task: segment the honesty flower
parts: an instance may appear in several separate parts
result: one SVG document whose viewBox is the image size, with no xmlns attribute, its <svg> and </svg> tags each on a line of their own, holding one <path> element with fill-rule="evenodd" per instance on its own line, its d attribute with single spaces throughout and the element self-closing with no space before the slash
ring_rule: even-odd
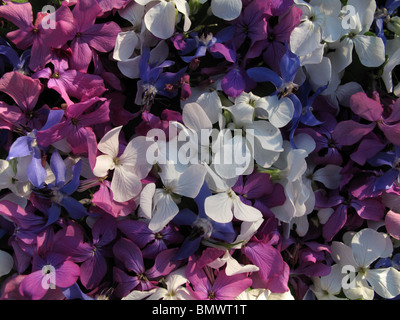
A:
<svg viewBox="0 0 400 320">
<path fill-rule="evenodd" d="M 148 30 L 155 36 L 162 39 L 166 39 L 172 36 L 175 30 L 176 18 L 177 14 L 176 10 L 184 15 L 184 26 L 183 28 L 185 32 L 190 28 L 191 22 L 189 18 L 189 4 L 184 0 L 175 0 L 169 1 L 163 0 L 159 0 L 159 2 L 150 8 L 146 13 L 144 17 L 144 22 Z M 150 3 L 155 0 L 134 0 L 139 4 L 144 6 Z"/>
<path fill-rule="evenodd" d="M 372 229 L 368 228 L 359 231 L 352 237 L 350 246 L 338 241 L 332 242 L 332 256 L 335 261 L 342 268 L 346 268 L 354 273 L 350 283 L 343 290 L 347 298 L 352 299 L 361 299 L 372 300 L 374 297 L 374 292 L 384 298 L 390 299 L 400 294 L 400 272 L 393 267 L 373 269 L 371 265 L 376 259 L 390 256 L 393 250 L 392 244 L 389 238 L 383 234 Z"/>
<path fill-rule="evenodd" d="M 132 199 L 139 194 L 142 188 L 141 179 L 145 178 L 152 168 L 153 164 L 148 162 L 145 156 L 147 150 L 151 144 L 147 141 L 145 137 L 141 136 L 132 139 L 126 146 L 122 154 L 120 154 L 119 137 L 122 127 L 122 125 L 107 132 L 99 142 L 98 149 L 104 154 L 97 157 L 95 166 L 92 172 L 98 177 L 106 177 L 110 169 L 114 170 L 111 185 L 114 200 L 120 202 L 124 202 Z"/>
</svg>

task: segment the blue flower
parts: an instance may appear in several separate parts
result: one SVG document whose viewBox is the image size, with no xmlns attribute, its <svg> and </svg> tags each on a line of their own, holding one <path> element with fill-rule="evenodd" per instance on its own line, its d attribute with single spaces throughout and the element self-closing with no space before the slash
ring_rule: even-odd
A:
<svg viewBox="0 0 400 320">
<path fill-rule="evenodd" d="M 384 23 L 388 23 L 390 21 L 390 17 L 400 5 L 400 0 L 387 0 L 385 6 L 381 7 L 382 8 L 377 8 L 375 15 L 374 23 L 375 27 L 375 32 L 378 37 L 382 38 L 386 46 L 386 44 L 387 40 L 384 34 Z"/>
<path fill-rule="evenodd" d="M 387 166 L 390 168 L 382 176 L 378 177 L 374 185 L 373 191 L 381 190 L 385 190 L 390 188 L 396 180 L 400 181 L 400 173 L 399 169 L 400 165 L 400 146 L 395 146 L 394 150 L 387 152 L 380 152 L 376 155 L 367 161 L 369 164 L 375 167 Z"/>
<path fill-rule="evenodd" d="M 236 234 L 233 228 L 232 222 L 226 223 L 218 223 L 208 218 L 205 212 L 204 206 L 204 202 L 207 197 L 212 195 L 206 183 L 204 183 L 197 197 L 194 199 L 198 208 L 198 214 L 196 214 L 188 208 L 185 208 L 178 213 L 178 215 L 171 221 L 179 226 L 190 226 L 191 230 L 190 234 L 184 240 L 177 254 L 174 258 L 174 260 L 179 260 L 187 258 L 193 254 L 200 246 L 202 239 L 213 239 L 223 241 L 227 243 L 234 241 Z"/>
<path fill-rule="evenodd" d="M 55 150 L 52 155 L 50 161 L 50 167 L 55 177 L 55 181 L 47 185 L 41 189 L 37 188 L 33 190 L 38 196 L 51 202 L 51 206 L 46 211 L 48 218 L 47 223 L 45 227 L 57 221 L 60 216 L 62 207 L 67 211 L 72 218 L 78 220 L 87 215 L 88 214 L 82 203 L 70 196 L 76 191 L 79 186 L 79 182 L 82 164 L 80 159 L 72 168 L 72 179 L 68 182 L 66 181 L 67 173 L 67 169 L 63 160 L 57 150 Z"/>
</svg>

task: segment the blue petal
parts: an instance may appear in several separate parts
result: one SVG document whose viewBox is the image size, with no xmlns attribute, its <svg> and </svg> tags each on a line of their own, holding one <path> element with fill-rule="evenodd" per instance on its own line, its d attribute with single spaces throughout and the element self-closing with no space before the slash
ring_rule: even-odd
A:
<svg viewBox="0 0 400 320">
<path fill-rule="evenodd" d="M 235 239 L 237 235 L 236 234 L 234 230 L 233 226 L 231 222 L 227 223 L 213 223 L 213 231 L 211 236 L 212 238 L 224 241 L 228 243 L 232 243 Z"/>
<path fill-rule="evenodd" d="M 50 161 L 50 165 L 51 169 L 54 174 L 56 179 L 55 184 L 58 187 L 62 186 L 65 184 L 66 176 L 66 167 L 63 160 L 59 154 L 57 150 L 55 150 L 52 155 Z"/>
<path fill-rule="evenodd" d="M 38 188 L 42 188 L 44 184 L 47 174 L 45 169 L 42 165 L 41 156 L 41 152 L 39 148 L 35 147 L 33 150 L 32 159 L 28 166 L 27 171 L 27 176 L 29 180 L 34 186 Z"/>
<path fill-rule="evenodd" d="M 189 238 L 186 238 L 179 249 L 178 253 L 174 256 L 172 260 L 180 260 L 185 259 L 192 255 L 199 248 L 202 238 L 203 237 L 199 237 L 191 241 Z"/>
<path fill-rule="evenodd" d="M 294 79 L 300 66 L 300 61 L 298 57 L 287 48 L 286 52 L 281 59 L 280 64 L 280 68 L 282 77 L 285 82 L 293 82 Z"/>
<path fill-rule="evenodd" d="M 48 220 L 44 228 L 52 224 L 58 220 L 60 216 L 61 212 L 61 206 L 56 203 L 52 203 L 52 204 L 48 211 L 47 212 Z"/>
<path fill-rule="evenodd" d="M 247 70 L 247 73 L 250 78 L 257 82 L 270 82 L 274 84 L 276 88 L 278 88 L 283 84 L 283 80 L 282 79 L 277 73 L 270 69 L 263 67 L 255 67 Z"/>
<path fill-rule="evenodd" d="M 22 136 L 22 137 L 17 138 L 10 148 L 9 154 L 7 158 L 7 160 L 13 159 L 14 158 L 23 157 L 31 154 L 32 150 L 31 149 L 31 143 L 34 138 L 26 136 Z"/>
<path fill-rule="evenodd" d="M 368 158 L 368 163 L 373 166 L 375 167 L 386 166 L 384 165 L 392 167 L 396 157 L 394 152 L 381 152 L 376 155 L 369 159 Z"/>
<path fill-rule="evenodd" d="M 47 120 L 45 124 L 41 129 L 41 130 L 45 130 L 48 129 L 56 124 L 58 124 L 61 120 L 64 114 L 64 110 L 50 110 L 48 116 Z"/>
<path fill-rule="evenodd" d="M 82 218 L 88 214 L 82 203 L 71 197 L 65 196 L 62 200 L 60 204 L 66 209 L 69 214 L 73 219 L 78 220 Z"/>
<path fill-rule="evenodd" d="M 63 289 L 62 290 L 63 295 L 65 296 L 66 300 L 95 300 L 83 293 L 79 287 L 79 285 L 75 283 L 75 284 L 67 288 Z"/>
<path fill-rule="evenodd" d="M 79 187 L 80 175 L 82 166 L 82 162 L 80 159 L 72 168 L 73 177 L 71 181 L 67 184 L 60 190 L 63 194 L 70 195 Z"/>
<path fill-rule="evenodd" d="M 10 47 L 6 45 L 1 45 L 0 48 L 0 55 L 3 55 L 9 63 L 10 64 L 15 68 L 17 67 L 20 60 L 18 54 Z"/>
<path fill-rule="evenodd" d="M 212 195 L 212 194 L 206 182 L 205 182 L 201 188 L 198 195 L 194 198 L 195 203 L 196 202 L 198 209 L 199 217 L 202 218 L 207 218 L 207 216 L 205 213 L 204 203 L 206 198 Z"/>
<path fill-rule="evenodd" d="M 374 187 L 374 191 L 380 190 L 384 190 L 388 189 L 392 186 L 394 182 L 397 178 L 399 174 L 399 172 L 395 169 L 391 169 L 386 172 L 380 177 L 376 180 Z"/>
<path fill-rule="evenodd" d="M 184 208 L 174 217 L 172 221 L 173 223 L 181 226 L 188 225 L 190 226 L 197 218 L 197 216 L 194 212 L 187 208 Z"/>
</svg>

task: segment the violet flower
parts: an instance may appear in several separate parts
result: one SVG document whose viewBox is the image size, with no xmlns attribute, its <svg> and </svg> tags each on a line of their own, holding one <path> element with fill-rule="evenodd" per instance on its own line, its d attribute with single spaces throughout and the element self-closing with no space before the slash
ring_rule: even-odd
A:
<svg viewBox="0 0 400 320">
<path fill-rule="evenodd" d="M 229 244 L 233 242 L 236 237 L 236 233 L 233 228 L 232 222 L 226 223 L 218 223 L 208 218 L 205 212 L 204 206 L 204 202 L 207 197 L 213 195 L 205 182 L 200 190 L 199 194 L 194 199 L 197 205 L 198 214 L 196 214 L 188 208 L 182 209 L 172 221 L 175 224 L 179 226 L 190 226 L 191 228 L 190 234 L 184 239 L 177 254 L 173 259 L 176 260 L 180 260 L 185 259 L 195 253 L 200 246 L 203 239 L 218 243 L 221 241 Z"/>
<path fill-rule="evenodd" d="M 44 297 L 47 292 L 50 288 L 53 289 L 57 287 L 62 288 L 66 288 L 72 286 L 78 280 L 80 273 L 79 266 L 72 262 L 67 260 L 65 256 L 55 253 L 50 252 L 43 256 L 43 257 L 37 254 L 33 256 L 32 268 L 32 272 L 26 277 L 22 281 L 19 288 L 20 294 L 33 300 L 39 300 Z"/>
<path fill-rule="evenodd" d="M 73 38 L 74 34 L 74 20 L 70 10 L 67 6 L 62 6 L 49 16 L 41 12 L 38 13 L 35 23 L 33 25 L 33 16 L 32 7 L 29 2 L 21 3 L 17 3 L 10 1 L 5 1 L 4 5 L 0 6 L 0 17 L 7 19 L 20 29 L 10 32 L 6 35 L 18 48 L 24 50 L 32 46 L 31 51 L 31 56 L 29 66 L 31 70 L 36 71 L 42 68 L 51 60 L 52 48 L 60 48 Z M 43 27 L 43 19 L 54 19 L 56 22 L 55 29 Z"/>
<path fill-rule="evenodd" d="M 101 24 L 95 24 L 96 18 L 104 12 L 97 2 L 93 2 L 92 0 L 79 0 L 72 11 L 75 24 L 74 36 L 70 45 L 73 54 L 70 60 L 70 68 L 75 69 L 82 72 L 86 72 L 92 59 L 92 50 L 96 50 L 103 53 L 110 52 L 114 47 L 117 36 L 121 32 L 121 28 L 115 22 L 111 21 Z"/>
<path fill-rule="evenodd" d="M 121 298 L 126 296 L 134 289 L 145 291 L 153 289 L 161 277 L 168 274 L 182 265 L 178 262 L 172 262 L 171 259 L 176 253 L 178 249 L 168 249 L 159 253 L 155 259 L 154 265 L 150 269 L 146 270 L 143 259 L 142 252 L 136 244 L 130 240 L 125 238 L 121 238 L 113 245 L 113 252 L 117 263 L 113 270 L 114 279 L 118 284 L 115 289 L 115 293 L 117 297 Z"/>
<path fill-rule="evenodd" d="M 186 269 L 186 276 L 189 282 L 193 287 L 193 289 L 187 285 L 189 291 L 195 300 L 233 300 L 241 293 L 247 289 L 252 285 L 252 281 L 246 274 L 242 273 L 230 276 L 227 276 L 224 270 L 220 270 L 215 276 L 212 270 L 207 266 L 200 268 L 192 258 L 189 259 Z"/>
<path fill-rule="evenodd" d="M 376 155 L 368 160 L 368 163 L 376 168 L 383 166 L 390 168 L 384 172 L 384 174 L 378 177 L 374 185 L 374 191 L 379 190 L 386 190 L 392 187 L 396 180 L 399 181 L 400 177 L 399 165 L 400 161 L 400 146 L 395 146 L 395 150 L 386 152 L 381 152 Z"/>
<path fill-rule="evenodd" d="M 71 195 L 78 189 L 82 163 L 80 159 L 72 168 L 73 177 L 71 181 L 66 181 L 66 165 L 56 149 L 52 155 L 50 161 L 50 166 L 55 177 L 55 181 L 41 189 L 34 189 L 33 191 L 38 197 L 37 201 L 34 205 L 39 207 L 47 214 L 48 220 L 46 225 L 50 225 L 58 220 L 61 214 L 61 208 L 64 207 L 73 219 L 80 219 L 88 214 L 83 205 Z M 50 203 L 50 207 L 43 206 L 43 201 Z"/>
<path fill-rule="evenodd" d="M 32 75 L 33 79 L 43 78 L 44 79 L 48 79 L 47 84 L 48 88 L 57 91 L 68 105 L 73 104 L 71 97 L 78 99 L 80 101 L 89 99 L 96 96 L 101 96 L 106 90 L 103 79 L 99 76 L 80 72 L 69 68 L 67 60 L 61 59 L 53 59 L 52 63 L 54 67 L 53 71 L 48 67 L 41 70 Z"/>
<path fill-rule="evenodd" d="M 168 246 L 182 243 L 183 237 L 176 229 L 174 226 L 168 225 L 158 232 L 154 232 L 147 227 L 149 226 L 145 222 L 132 220 L 121 220 L 117 222 L 118 228 L 127 238 L 135 243 L 141 250 L 144 258 L 153 259 L 161 252 L 169 248 Z"/>
</svg>

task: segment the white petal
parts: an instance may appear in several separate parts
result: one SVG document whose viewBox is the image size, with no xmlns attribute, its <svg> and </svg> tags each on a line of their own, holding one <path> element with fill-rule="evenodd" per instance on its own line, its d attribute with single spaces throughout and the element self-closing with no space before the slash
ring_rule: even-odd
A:
<svg viewBox="0 0 400 320">
<path fill-rule="evenodd" d="M 173 189 L 174 193 L 188 197 L 195 198 L 198 194 L 204 182 L 205 176 L 207 172 L 206 168 L 203 165 L 197 164 L 190 166 L 185 172 L 181 174 L 177 180 L 177 184 L 174 190 Z"/>
<path fill-rule="evenodd" d="M 152 215 L 153 203 L 153 197 L 155 193 L 156 187 L 155 183 L 150 183 L 145 186 L 144 186 L 140 195 L 140 210 L 141 216 L 145 217 L 143 218 L 151 219 Z"/>
<path fill-rule="evenodd" d="M 130 59 L 132 55 L 138 44 L 139 39 L 135 32 L 131 31 L 125 31 L 127 32 L 122 32 L 118 34 L 113 54 L 113 59 L 119 61 L 123 60 L 122 61 Z"/>
<path fill-rule="evenodd" d="M 321 278 L 321 288 L 325 290 L 334 295 L 340 293 L 342 285 L 341 281 L 342 282 L 343 275 L 341 272 L 341 267 L 337 264 L 336 264 L 331 267 L 331 271 L 329 275 L 322 277 Z"/>
<path fill-rule="evenodd" d="M 111 185 L 111 189 L 113 193 L 113 199 L 118 202 L 123 202 L 128 201 L 132 199 L 139 194 L 142 188 L 142 185 L 140 180 L 132 171 L 121 166 L 116 166 L 114 171 L 112 180 Z"/>
<path fill-rule="evenodd" d="M 370 269 L 367 271 L 366 278 L 373 288 L 376 293 L 382 297 L 387 299 L 391 299 L 395 297 L 400 294 L 400 272 L 392 267 L 387 268 L 379 269 L 373 269 L 375 270 Z"/>
<path fill-rule="evenodd" d="M 380 37 L 372 36 L 359 35 L 354 38 L 355 49 L 362 64 L 367 67 L 378 67 L 382 65 L 385 61 L 385 47 L 383 41 Z"/>
<path fill-rule="evenodd" d="M 297 147 L 297 148 L 305 150 L 308 153 L 306 154 L 310 154 L 315 149 L 316 145 L 315 141 L 310 135 L 303 133 L 299 133 L 301 134 L 297 134 L 294 138 L 294 141 Z"/>
<path fill-rule="evenodd" d="M 347 288 L 349 289 L 345 288 L 343 290 L 346 297 L 352 300 L 373 300 L 374 294 L 374 290 L 370 285 L 366 279 L 358 274 L 352 283 L 354 285 Z"/>
<path fill-rule="evenodd" d="M 96 158 L 96 163 L 94 168 L 93 169 L 93 174 L 97 177 L 103 177 L 107 176 L 109 170 L 113 170 L 115 166 L 114 165 L 114 159 L 108 155 L 106 153 L 105 155 L 101 155 Z"/>
<path fill-rule="evenodd" d="M 153 294 L 157 289 L 152 289 L 148 291 L 143 291 L 135 290 L 131 292 L 126 296 L 121 299 L 122 300 L 142 300 Z"/>
<path fill-rule="evenodd" d="M 233 122 L 239 127 L 240 127 L 249 123 L 252 123 L 254 116 L 255 111 L 254 107 L 253 107 L 247 103 L 239 103 L 232 106 L 225 108 L 227 110 L 232 114 Z"/>
<path fill-rule="evenodd" d="M 350 99 L 353 94 L 360 92 L 364 92 L 364 91 L 361 85 L 356 82 L 353 81 L 339 86 L 338 87 L 335 93 L 338 100 L 340 104 L 344 105 L 342 106 L 350 107 Z"/>
<path fill-rule="evenodd" d="M 393 87 L 392 72 L 395 67 L 400 64 L 400 47 L 393 55 L 389 56 L 388 62 L 387 63 L 384 68 L 384 70 L 382 74 L 382 78 L 385 84 L 386 88 L 389 93 L 393 92 Z"/>
<path fill-rule="evenodd" d="M 356 262 L 361 266 L 367 267 L 373 262 L 382 256 L 385 251 L 386 247 L 386 241 L 384 236 L 380 233 L 370 228 L 366 228 L 356 233 L 352 239 L 351 245 Z"/>
<path fill-rule="evenodd" d="M 284 151 L 282 147 L 283 139 L 280 130 L 267 121 L 261 120 L 255 121 L 253 123 L 246 125 L 246 138 L 250 144 L 254 140 L 258 141 L 263 149 L 278 152 Z"/>
<path fill-rule="evenodd" d="M 320 45 L 321 39 L 321 33 L 319 28 L 316 28 L 314 24 L 309 20 L 305 20 L 298 25 L 292 32 L 290 38 L 290 48 L 292 52 L 299 56 L 304 56 L 313 52 Z"/>
<path fill-rule="evenodd" d="M 212 128 L 212 124 L 206 113 L 201 106 L 197 103 L 187 103 L 184 107 L 182 113 L 182 119 L 185 125 L 196 132 L 200 132 L 202 128 L 203 129 L 210 129 Z"/>
<path fill-rule="evenodd" d="M 364 34 L 365 32 L 369 31 L 374 19 L 374 15 L 376 10 L 376 2 L 373 0 L 349 0 L 347 3 L 348 6 L 353 6 L 355 9 L 359 17 L 362 29 L 360 33 Z"/>
<path fill-rule="evenodd" d="M 321 224 L 325 224 L 333 213 L 334 213 L 334 209 L 332 208 L 321 208 L 323 209 L 319 209 L 317 214 L 318 216 L 319 221 Z"/>
<path fill-rule="evenodd" d="M 234 208 L 233 209 L 235 218 L 242 221 L 254 222 L 259 220 L 263 217 L 261 212 L 257 209 L 242 202 L 238 196 L 233 200 L 233 204 Z"/>
<path fill-rule="evenodd" d="M 170 194 L 166 193 L 162 189 L 158 189 L 155 193 L 154 199 L 155 207 L 152 218 L 149 224 L 149 228 L 154 232 L 161 231 L 178 213 L 179 209 L 177 205 L 172 198 Z"/>
<path fill-rule="evenodd" d="M 135 0 L 135 2 L 143 6 L 144 6 L 153 1 L 155 0 Z"/>
<path fill-rule="evenodd" d="M 151 141 L 148 141 L 146 137 L 142 136 L 138 136 L 131 140 L 127 145 L 123 153 L 119 158 L 118 166 L 123 166 L 127 170 L 131 170 L 132 173 L 140 179 L 142 179 L 146 177 L 150 171 L 153 165 L 147 157 L 146 158 L 147 150 L 155 143 Z"/>
<path fill-rule="evenodd" d="M 176 15 L 176 11 L 174 3 L 170 2 L 166 2 L 162 1 L 157 4 L 153 7 L 145 14 L 144 19 L 145 24 L 147 29 L 155 36 L 161 39 L 167 39 L 173 35 L 175 29 Z"/>
<path fill-rule="evenodd" d="M 313 180 L 318 181 L 322 183 L 329 189 L 335 189 L 339 187 L 341 179 L 340 171 L 342 170 L 342 167 L 335 165 L 329 164 L 324 167 L 320 169 L 313 173 Z"/>
<path fill-rule="evenodd" d="M 125 8 L 118 10 L 119 15 L 131 23 L 133 27 L 137 28 L 142 22 L 142 21 L 144 14 L 144 6 L 139 4 L 139 1 L 134 2 L 133 0 L 132 2 L 128 4 Z"/>
<path fill-rule="evenodd" d="M 184 16 L 184 31 L 188 31 L 191 25 L 191 22 L 189 18 L 189 14 L 190 8 L 189 10 L 189 5 L 186 0 L 173 0 L 175 4 L 178 11 L 181 12 Z"/>
<path fill-rule="evenodd" d="M 266 97 L 267 105 L 266 110 L 269 117 L 269 121 L 273 126 L 277 128 L 281 128 L 287 125 L 292 119 L 294 112 L 294 107 L 293 103 L 290 99 L 285 97 L 280 99 L 275 95 Z"/>
<path fill-rule="evenodd" d="M 340 265 L 340 266 L 344 266 L 348 265 L 353 266 L 356 268 L 358 265 L 355 260 L 353 254 L 352 248 L 346 245 L 341 242 L 335 241 L 333 241 L 331 247 L 331 255 L 334 261 Z"/>
<path fill-rule="evenodd" d="M 242 1 L 240 0 L 212 0 L 211 3 L 211 7 L 213 14 L 219 18 L 223 19 L 228 21 L 236 19 L 240 14 L 242 9 Z"/>
<path fill-rule="evenodd" d="M 10 272 L 13 267 L 14 263 L 14 261 L 11 255 L 8 253 L 4 251 L 0 250 L 0 277 L 6 275 Z"/>
<path fill-rule="evenodd" d="M 305 160 L 307 156 L 306 150 L 302 149 L 294 149 L 289 152 L 287 157 L 288 165 L 289 172 L 287 178 L 290 181 L 294 181 L 299 179 L 305 172 L 307 168 L 307 164 Z"/>
<path fill-rule="evenodd" d="M 119 150 L 119 135 L 122 128 L 122 126 L 121 126 L 114 128 L 107 132 L 103 137 L 98 144 L 98 148 L 101 152 L 110 156 L 113 158 L 117 157 Z"/>
<path fill-rule="evenodd" d="M 324 56 L 320 64 L 309 64 L 305 66 L 306 69 L 309 76 L 308 78 L 314 90 L 318 89 L 320 87 L 327 85 L 331 80 L 332 72 L 332 68 L 330 59 Z"/>
<path fill-rule="evenodd" d="M 208 117 L 213 124 L 217 122 L 222 111 L 222 104 L 220 99 L 216 90 L 209 92 L 205 92 L 200 95 L 196 101 L 204 110 L 206 113 Z"/>
<path fill-rule="evenodd" d="M 331 61 L 333 71 L 336 72 L 340 72 L 342 71 L 348 66 L 352 63 L 352 55 L 354 44 L 353 40 L 350 39 L 346 37 L 346 38 L 341 41 L 338 47 L 336 47 L 334 52 L 326 54 L 328 58 L 329 57 Z"/>
<path fill-rule="evenodd" d="M 226 267 L 225 272 L 227 276 L 230 276 L 242 273 L 256 272 L 260 270 L 257 266 L 250 264 L 242 265 L 227 252 L 226 257 L 227 258 L 226 263 Z"/>
<path fill-rule="evenodd" d="M 123 61 L 118 61 L 117 64 L 119 69 L 123 75 L 131 79 L 136 79 L 140 77 L 139 65 L 140 63 L 140 56 L 139 56 L 134 57 L 134 58 Z"/>
<path fill-rule="evenodd" d="M 205 214 L 213 220 L 220 223 L 227 223 L 232 221 L 233 215 L 232 211 L 233 205 L 232 200 L 229 198 L 227 193 L 223 192 L 215 195 L 210 196 L 205 199 Z"/>
<path fill-rule="evenodd" d="M 322 29 L 322 39 L 326 41 L 327 42 L 334 42 L 338 40 L 339 40 L 342 35 L 341 19 L 340 21 L 338 17 L 339 16 L 325 16 L 325 24 Z"/>
</svg>

